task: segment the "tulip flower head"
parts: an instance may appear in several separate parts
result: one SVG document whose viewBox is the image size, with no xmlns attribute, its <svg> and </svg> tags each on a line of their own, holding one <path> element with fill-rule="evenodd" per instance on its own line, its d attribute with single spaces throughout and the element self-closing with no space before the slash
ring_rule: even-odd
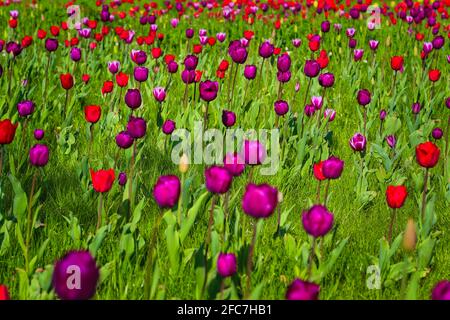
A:
<svg viewBox="0 0 450 320">
<path fill-rule="evenodd" d="M 304 281 L 299 279 L 295 279 L 289 286 L 286 295 L 286 300 L 318 300 L 320 290 L 320 286 L 312 282 Z"/>
<path fill-rule="evenodd" d="M 440 150 L 439 149 L 434 143 L 430 142 L 420 143 L 416 148 L 416 159 L 419 165 L 426 168 L 433 168 L 437 163 L 439 159 L 440 154 Z"/>
<path fill-rule="evenodd" d="M 243 210 L 246 214 L 255 218 L 267 218 L 272 215 L 278 203 L 278 190 L 275 188 L 267 184 L 256 185 L 254 184 L 247 184 L 246 190 L 242 199 L 242 206 Z"/>
<path fill-rule="evenodd" d="M 161 103 L 165 100 L 166 96 L 166 93 L 164 88 L 162 87 L 157 87 L 153 89 L 153 95 L 156 101 L 160 103 Z"/>
<path fill-rule="evenodd" d="M 232 178 L 233 177 L 226 168 L 218 166 L 213 166 L 206 169 L 204 174 L 205 176 L 205 185 L 208 191 L 215 194 L 223 194 L 227 192 L 231 186 Z"/>
<path fill-rule="evenodd" d="M 403 206 L 408 194 L 406 187 L 401 185 L 399 186 L 393 186 L 391 185 L 387 187 L 386 192 L 386 199 L 387 203 L 390 208 L 400 208 Z"/>
<path fill-rule="evenodd" d="M 21 117 L 27 117 L 33 113 L 35 109 L 35 103 L 29 100 L 24 100 L 26 101 L 22 101 L 17 104 L 17 108 L 18 112 Z"/>
<path fill-rule="evenodd" d="M 141 106 L 142 102 L 141 94 L 139 90 L 137 89 L 128 89 L 125 95 L 124 99 L 127 106 L 133 110 L 138 108 Z"/>
<path fill-rule="evenodd" d="M 224 168 L 228 170 L 231 175 L 235 177 L 240 176 L 245 169 L 245 161 L 241 154 L 236 152 L 234 153 L 227 153 L 223 160 L 224 164 Z"/>
<path fill-rule="evenodd" d="M 217 260 L 217 272 L 220 276 L 224 278 L 233 276 L 237 271 L 237 259 L 235 254 L 231 253 L 220 253 Z"/>
<path fill-rule="evenodd" d="M 324 161 L 322 170 L 325 177 L 325 178 L 330 179 L 337 179 L 341 176 L 344 166 L 344 161 L 343 161 L 336 157 L 332 156 L 331 157 Z"/>
<path fill-rule="evenodd" d="M 431 297 L 432 300 L 450 300 L 450 281 L 446 280 L 443 280 L 438 283 L 437 283 L 433 289 Z"/>
<path fill-rule="evenodd" d="M 165 121 L 162 126 L 162 130 L 164 134 L 169 135 L 174 131 L 176 126 L 174 121 L 169 119 Z"/>
<path fill-rule="evenodd" d="M 89 105 L 84 108 L 85 117 L 86 121 L 93 124 L 98 122 L 100 118 L 101 114 L 101 107 L 96 105 Z"/>
<path fill-rule="evenodd" d="M 170 208 L 174 207 L 177 203 L 179 199 L 181 187 L 180 181 L 178 177 L 173 175 L 167 175 L 165 176 L 160 176 L 154 186 L 153 191 L 153 196 L 156 202 L 160 208 Z"/>
<path fill-rule="evenodd" d="M 223 110 L 222 113 L 222 122 L 224 126 L 228 127 L 232 127 L 236 122 L 236 115 L 234 112 L 226 110 Z"/>
<path fill-rule="evenodd" d="M 30 150 L 29 154 L 29 158 L 31 165 L 38 167 L 43 167 L 48 163 L 49 159 L 49 148 L 44 144 L 35 144 Z"/>
<path fill-rule="evenodd" d="M 108 192 L 112 187 L 113 184 L 115 180 L 115 173 L 113 169 L 104 170 L 102 169 L 95 171 L 92 169 L 90 169 L 90 173 L 94 190 L 97 192 L 102 193 Z"/>
<path fill-rule="evenodd" d="M 349 143 L 351 147 L 354 151 L 361 151 L 365 150 L 366 144 L 366 137 L 360 133 L 356 133 L 350 140 Z"/>
</svg>

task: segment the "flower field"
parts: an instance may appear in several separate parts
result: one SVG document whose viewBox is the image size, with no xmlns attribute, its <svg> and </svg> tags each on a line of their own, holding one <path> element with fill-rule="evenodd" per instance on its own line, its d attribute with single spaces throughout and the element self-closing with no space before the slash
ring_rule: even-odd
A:
<svg viewBox="0 0 450 320">
<path fill-rule="evenodd" d="M 184 1 L 4 0 L 0 2 L 0 254 L 0 300 L 51 299 L 75 300 L 248 299 L 330 300 L 339 299 L 421 299 L 450 300 L 450 165 L 448 160 L 450 127 L 450 1 L 298 0 Z"/>
</svg>

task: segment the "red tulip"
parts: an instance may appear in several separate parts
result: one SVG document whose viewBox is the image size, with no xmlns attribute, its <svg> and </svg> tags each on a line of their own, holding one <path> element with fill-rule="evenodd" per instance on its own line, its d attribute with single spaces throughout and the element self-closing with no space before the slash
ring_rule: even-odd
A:
<svg viewBox="0 0 450 320">
<path fill-rule="evenodd" d="M 244 37 L 245 39 L 250 40 L 253 38 L 254 34 L 254 32 L 250 30 L 246 30 L 245 32 L 244 30 Z"/>
<path fill-rule="evenodd" d="M 116 83 L 117 83 L 119 87 L 124 87 L 128 85 L 129 76 L 122 72 L 118 72 L 120 73 L 116 74 Z"/>
<path fill-rule="evenodd" d="M 2 145 L 6 144 L 10 144 L 14 139 L 15 134 L 18 123 L 14 124 L 12 124 L 11 120 L 7 119 L 0 121 L 0 144 Z"/>
<path fill-rule="evenodd" d="M 175 60 L 175 56 L 171 54 L 166 54 L 164 58 L 165 63 L 168 64 L 173 61 Z"/>
<path fill-rule="evenodd" d="M 96 105 L 89 105 L 84 108 L 85 117 L 86 121 L 94 124 L 95 123 L 99 121 L 101 114 L 101 107 Z"/>
<path fill-rule="evenodd" d="M 197 44 L 193 46 L 193 50 L 194 54 L 200 54 L 202 51 L 202 46 L 198 44 Z"/>
<path fill-rule="evenodd" d="M 67 74 L 62 74 L 60 75 L 60 79 L 62 87 L 66 90 L 68 90 L 72 88 L 74 84 L 74 80 L 71 74 L 69 73 L 65 73 Z"/>
<path fill-rule="evenodd" d="M 281 48 L 275 47 L 274 50 L 274 55 L 279 55 L 281 52 Z"/>
<path fill-rule="evenodd" d="M 158 59 L 162 54 L 162 50 L 160 48 L 156 47 L 154 48 L 152 48 L 151 53 L 154 59 Z"/>
<path fill-rule="evenodd" d="M 9 27 L 15 29 L 17 27 L 18 21 L 17 19 L 10 19 L 9 22 Z"/>
<path fill-rule="evenodd" d="M 222 60 L 219 65 L 219 71 L 225 71 L 227 70 L 229 66 L 229 62 L 226 60 Z"/>
<path fill-rule="evenodd" d="M 8 289 L 6 285 L 0 285 L 0 301 L 5 300 L 10 300 L 10 295 L 9 297 Z"/>
<path fill-rule="evenodd" d="M 398 71 L 402 69 L 404 61 L 404 58 L 401 56 L 393 56 L 391 59 L 391 67 L 394 71 Z"/>
<path fill-rule="evenodd" d="M 433 82 L 435 82 L 439 80 L 440 79 L 440 75 L 441 75 L 439 70 L 435 69 L 436 70 L 430 70 L 428 76 L 429 76 L 429 80 Z"/>
<path fill-rule="evenodd" d="M 386 192 L 386 200 L 389 207 L 394 209 L 395 208 L 400 208 L 403 206 L 408 194 L 407 189 L 406 187 L 401 185 L 399 186 L 393 186 L 391 185 L 387 187 Z"/>
<path fill-rule="evenodd" d="M 58 36 L 60 31 L 59 27 L 55 26 L 51 26 L 50 29 L 51 34 L 56 37 L 57 36 Z"/>
<path fill-rule="evenodd" d="M 309 44 L 309 49 L 314 52 L 318 50 L 320 47 L 320 42 L 318 41 L 310 41 Z"/>
<path fill-rule="evenodd" d="M 90 78 L 91 77 L 87 74 L 83 74 L 82 77 L 82 81 L 86 84 L 89 82 Z"/>
<path fill-rule="evenodd" d="M 439 159 L 440 151 L 439 149 L 434 143 L 430 142 L 420 143 L 416 148 L 416 159 L 419 165 L 426 168 L 433 168 L 437 163 Z"/>
<path fill-rule="evenodd" d="M 113 90 L 114 83 L 111 81 L 105 81 L 101 90 L 102 92 L 102 94 L 111 93 Z"/>
<path fill-rule="evenodd" d="M 31 45 L 33 40 L 34 39 L 30 36 L 26 35 L 22 40 L 22 47 L 26 48 L 27 47 Z"/>
<path fill-rule="evenodd" d="M 214 46 L 216 42 L 216 38 L 212 37 L 209 37 L 208 39 L 208 43 L 210 46 Z"/>
<path fill-rule="evenodd" d="M 38 38 L 42 40 L 43 39 L 46 37 L 47 33 L 45 30 L 39 29 L 37 33 Z"/>
<path fill-rule="evenodd" d="M 101 193 L 108 192 L 111 188 L 115 180 L 115 174 L 113 169 L 103 170 L 93 171 L 95 170 L 90 169 L 90 172 L 93 185 L 95 191 Z"/>
<path fill-rule="evenodd" d="M 74 39 L 73 37 L 70 41 L 71 46 L 75 46 L 78 45 L 79 41 L 79 40 L 76 36 Z"/>
<path fill-rule="evenodd" d="M 322 70 L 328 66 L 329 60 L 327 52 L 325 50 L 321 50 L 320 53 L 319 58 L 318 56 L 317 60 L 316 60 Z"/>
<path fill-rule="evenodd" d="M 322 169 L 323 165 L 323 161 L 321 161 L 319 162 L 314 164 L 313 167 L 313 171 L 314 175 L 317 180 L 321 181 L 326 179 L 324 175 L 323 174 Z"/>
</svg>

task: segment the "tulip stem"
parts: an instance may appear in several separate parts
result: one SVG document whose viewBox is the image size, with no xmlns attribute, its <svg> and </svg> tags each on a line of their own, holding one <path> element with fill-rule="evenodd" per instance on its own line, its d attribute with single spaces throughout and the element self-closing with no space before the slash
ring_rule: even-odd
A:
<svg viewBox="0 0 450 320">
<path fill-rule="evenodd" d="M 321 187 L 321 180 L 318 180 L 317 193 L 317 198 L 316 202 L 319 203 L 320 203 L 320 199 Z"/>
<path fill-rule="evenodd" d="M 422 196 L 422 206 L 421 211 L 422 215 L 422 219 L 424 219 L 425 215 L 426 206 L 426 202 L 427 184 L 428 180 L 429 172 L 428 168 L 426 168 L 424 180 L 424 184 Z"/>
<path fill-rule="evenodd" d="M 253 267 L 253 259 L 254 249 L 256 244 L 257 234 L 257 229 L 258 221 L 254 221 L 253 232 L 253 234 L 251 242 L 249 249 L 247 263 L 247 292 L 246 297 L 247 299 L 250 297 L 251 291 L 250 293 L 251 287 L 251 275 Z"/>
<path fill-rule="evenodd" d="M 228 84 L 227 97 L 228 105 L 230 101 L 230 95 L 232 82 L 232 78 L 234 66 L 234 64 L 232 64 L 231 67 L 230 74 L 231 74 L 229 78 Z"/>
<path fill-rule="evenodd" d="M 130 168 L 129 190 L 129 216 L 130 218 L 133 207 L 134 200 L 133 195 L 133 179 L 135 162 L 136 152 L 137 147 L 136 138 L 133 143 L 133 148 L 131 161 Z"/>
<path fill-rule="evenodd" d="M 446 131 L 445 144 L 444 159 L 444 178 L 447 171 L 448 155 L 448 149 L 449 151 L 448 145 L 449 145 L 450 127 L 450 117 L 449 115 L 448 119 Z M 1 171 L 0 169 L 0 173 L 1 175 Z"/>
<path fill-rule="evenodd" d="M 257 90 L 261 90 L 260 85 L 261 85 L 262 75 L 264 65 L 265 61 L 265 59 L 264 57 L 261 63 L 260 69 L 260 73 L 258 79 L 258 83 Z"/>
<path fill-rule="evenodd" d="M 94 138 L 93 133 L 93 123 L 91 123 L 89 130 L 90 128 L 90 137 L 88 153 L 88 160 L 89 160 L 91 153 L 92 146 Z"/>
<path fill-rule="evenodd" d="M 393 208 L 391 216 L 391 220 L 389 229 L 388 238 L 388 242 L 391 243 L 392 237 L 393 225 L 394 227 L 396 216 L 396 210 L 397 209 Z"/>
<path fill-rule="evenodd" d="M 313 78 L 309 78 L 308 84 L 307 87 L 305 94 L 304 102 L 302 106 L 300 106 L 304 108 L 306 104 L 307 99 L 309 95 L 309 92 L 311 84 L 311 79 Z M 299 136 L 301 140 L 301 137 L 302 139 L 304 129 L 304 125 L 303 116 L 301 117 L 302 121 L 301 126 L 301 131 Z M 303 110 L 299 110 L 299 112 L 303 112 Z"/>
<path fill-rule="evenodd" d="M 368 107 L 364 106 L 364 120 L 363 135 L 366 136 L 366 132 L 367 120 L 367 108 Z"/>
<path fill-rule="evenodd" d="M 207 266 L 208 258 L 208 254 L 211 238 L 211 234 L 212 226 L 214 222 L 214 209 L 216 202 L 216 195 L 213 195 L 211 202 L 210 214 L 209 219 L 207 235 L 206 242 L 204 260 L 204 266 L 205 270 L 203 287 L 202 288 L 202 292 L 201 296 L 203 297 L 206 288 L 207 282 L 207 278 L 208 270 Z"/>
<path fill-rule="evenodd" d="M 207 128 L 208 123 L 208 119 L 209 105 L 209 100 L 206 105 L 206 108 L 204 116 L 204 129 L 205 131 L 208 127 Z"/>
<path fill-rule="evenodd" d="M 281 207 L 279 204 L 277 207 L 277 215 L 278 213 L 277 222 L 277 227 L 276 234 L 279 236 L 281 236 L 281 231 L 280 227 L 281 221 Z"/>
<path fill-rule="evenodd" d="M 184 97 L 184 106 L 185 110 L 187 108 L 187 104 L 188 90 L 188 84 L 187 82 L 185 86 Z"/>
<path fill-rule="evenodd" d="M 394 96 L 394 92 L 396 83 L 397 71 L 396 72 L 395 70 L 394 75 L 393 83 L 391 91 Z"/>
<path fill-rule="evenodd" d="M 224 198 L 224 239 L 223 239 L 225 244 L 226 237 L 227 225 L 227 219 L 229 214 L 228 209 L 229 211 L 229 202 L 230 192 L 229 190 L 225 193 Z"/>
<path fill-rule="evenodd" d="M 181 195 L 178 200 L 178 209 L 177 207 L 178 215 L 178 223 L 181 228 L 182 214 L 182 201 L 184 189 L 185 179 L 185 175 L 186 174 L 182 173 L 181 180 L 181 193 L 182 191 Z"/>
<path fill-rule="evenodd" d="M 237 74 L 239 69 L 239 65 L 237 63 L 236 66 L 235 71 L 233 79 L 233 84 L 231 90 L 231 96 L 230 105 L 233 105 L 234 99 L 233 100 L 234 96 L 234 91 L 236 79 Z"/>
<path fill-rule="evenodd" d="M 324 199 L 324 206 L 326 206 L 327 202 L 328 195 L 331 179 L 328 179 L 327 182 L 325 190 Z"/>
<path fill-rule="evenodd" d="M 224 277 L 221 281 L 220 290 L 220 300 L 224 300 L 224 295 L 225 283 L 225 279 Z"/>
<path fill-rule="evenodd" d="M 0 178 L 2 177 L 3 171 L 2 173 L 3 167 L 3 150 L 4 148 L 2 144 L 0 147 Z"/>
<path fill-rule="evenodd" d="M 98 209 L 98 213 L 96 230 L 97 232 L 101 225 L 102 215 L 103 197 L 101 192 L 100 194 L 99 197 Z"/>
<path fill-rule="evenodd" d="M 153 255 L 155 244 L 157 237 L 160 223 L 163 216 L 163 215 L 162 211 L 157 219 L 156 223 L 153 227 L 152 232 L 152 236 L 150 240 L 148 249 L 147 258 L 146 268 L 145 272 L 144 293 L 144 298 L 146 299 L 150 299 L 151 289 L 151 275 L 153 267 Z"/>
<path fill-rule="evenodd" d="M 63 109 L 63 117 L 67 116 L 66 115 L 66 111 L 69 97 L 69 90 L 66 90 L 65 101 Z"/>
<path fill-rule="evenodd" d="M 31 240 L 32 232 L 33 231 L 32 226 L 33 221 L 32 216 L 32 204 L 35 187 L 38 173 L 37 169 L 33 175 L 31 189 L 28 202 L 28 207 L 27 228 L 26 236 L 25 249 L 25 261 L 26 265 L 25 267 L 27 274 L 29 271 L 29 248 Z"/>
<path fill-rule="evenodd" d="M 311 249 L 308 261 L 307 274 L 307 279 L 309 280 L 311 279 L 312 269 L 313 258 L 315 249 L 316 242 L 316 238 L 314 236 L 312 241 L 311 248 Z"/>
</svg>

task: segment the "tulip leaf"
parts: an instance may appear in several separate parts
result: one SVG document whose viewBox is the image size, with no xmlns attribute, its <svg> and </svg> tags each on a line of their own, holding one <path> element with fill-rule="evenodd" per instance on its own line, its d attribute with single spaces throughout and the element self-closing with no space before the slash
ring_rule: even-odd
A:
<svg viewBox="0 0 450 320">
<path fill-rule="evenodd" d="M 187 216 L 183 221 L 182 225 L 180 229 L 180 242 L 183 243 L 186 237 L 194 224 L 196 218 L 199 212 L 203 209 L 205 202 L 205 200 L 209 198 L 210 194 L 209 192 L 205 192 L 196 200 L 194 204 L 188 211 Z"/>
<path fill-rule="evenodd" d="M 20 182 L 11 174 L 9 174 L 8 177 L 12 185 L 14 193 L 13 208 L 13 212 L 19 221 L 23 221 L 25 218 L 24 214 L 27 208 L 28 200 L 27 202 L 27 197 L 21 186 Z"/>
</svg>

